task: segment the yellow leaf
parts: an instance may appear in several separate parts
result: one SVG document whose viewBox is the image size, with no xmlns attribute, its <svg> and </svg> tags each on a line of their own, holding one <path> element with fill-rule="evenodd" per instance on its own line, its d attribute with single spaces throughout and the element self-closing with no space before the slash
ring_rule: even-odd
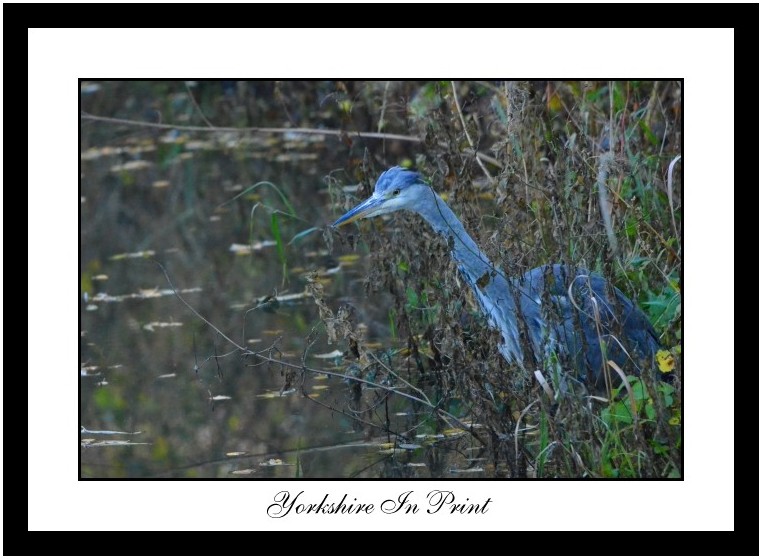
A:
<svg viewBox="0 0 762 559">
<path fill-rule="evenodd" d="M 550 98 L 548 102 L 548 108 L 552 111 L 556 112 L 561 110 L 563 106 L 560 96 L 555 92 Z"/>
<path fill-rule="evenodd" d="M 662 373 L 668 373 L 675 369 L 675 363 L 674 358 L 670 352 L 666 350 L 659 350 L 656 355 L 656 358 L 659 369 Z"/>
</svg>

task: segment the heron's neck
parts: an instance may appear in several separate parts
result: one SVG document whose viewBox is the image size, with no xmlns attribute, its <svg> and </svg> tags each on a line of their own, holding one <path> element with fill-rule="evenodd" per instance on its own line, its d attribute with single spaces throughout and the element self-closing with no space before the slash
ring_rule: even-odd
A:
<svg viewBox="0 0 762 559">
<path fill-rule="evenodd" d="M 523 356 L 518 327 L 516 305 L 507 280 L 503 273 L 497 269 L 466 232 L 461 223 L 442 199 L 432 191 L 430 203 L 421 205 L 417 209 L 420 214 L 435 230 L 447 240 L 460 272 L 474 293 L 477 301 L 492 327 L 498 329 L 502 335 L 502 340 L 499 346 L 500 352 L 508 362 L 522 362 Z"/>
<path fill-rule="evenodd" d="M 457 263 L 460 270 L 473 285 L 478 285 L 480 280 L 485 283 L 490 277 L 483 277 L 487 274 L 494 275 L 494 266 L 488 257 L 482 252 L 446 203 L 436 194 L 432 192 L 434 203 L 426 205 L 418 210 L 420 214 L 432 227 L 436 232 L 445 238 Z"/>
</svg>

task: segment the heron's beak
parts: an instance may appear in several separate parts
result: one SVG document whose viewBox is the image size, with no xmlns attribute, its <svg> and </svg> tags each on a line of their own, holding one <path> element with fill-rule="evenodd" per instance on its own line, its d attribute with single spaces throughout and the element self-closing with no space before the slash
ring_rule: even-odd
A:
<svg viewBox="0 0 762 559">
<path fill-rule="evenodd" d="M 337 227 L 354 222 L 355 221 L 363 218 L 370 217 L 384 213 L 382 209 L 383 205 L 387 200 L 386 198 L 373 196 L 372 196 L 354 208 L 349 211 L 333 223 L 332 227 Z"/>
</svg>

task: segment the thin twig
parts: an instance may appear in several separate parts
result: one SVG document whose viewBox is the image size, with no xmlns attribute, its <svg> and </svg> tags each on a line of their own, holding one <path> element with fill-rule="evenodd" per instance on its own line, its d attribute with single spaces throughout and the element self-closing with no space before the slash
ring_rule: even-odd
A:
<svg viewBox="0 0 762 559">
<path fill-rule="evenodd" d="M 82 113 L 80 119 L 85 120 L 151 128 L 199 132 L 257 133 L 276 134 L 286 134 L 291 133 L 296 134 L 336 136 L 353 135 L 365 138 L 405 141 L 420 143 L 422 139 L 412 136 L 397 134 L 366 132 L 352 132 L 343 130 L 304 128 L 286 128 L 252 127 L 237 128 L 233 127 L 216 127 L 212 128 L 200 126 L 193 126 L 145 122 L 93 115 Z"/>
<path fill-rule="evenodd" d="M 468 143 L 475 154 L 477 151 L 476 147 L 468 131 L 464 117 L 459 103 L 455 81 L 451 81 L 451 87 L 452 87 L 454 103 L 462 125 Z M 476 157 L 477 162 L 485 175 L 491 183 L 493 179 L 486 167 L 480 158 Z"/>
<path fill-rule="evenodd" d="M 593 310 L 595 327 L 596 327 L 596 332 L 602 356 L 605 358 L 607 354 L 602 335 L 601 327 L 600 314 L 596 298 L 592 295 L 590 298 Z M 612 361 L 606 360 L 603 367 L 603 375 L 606 387 L 606 393 L 611 397 L 613 386 L 608 365 Z"/>
<path fill-rule="evenodd" d="M 395 372 L 388 366 L 384 363 L 373 353 L 368 353 L 372 358 L 392 376 L 400 381 L 413 390 L 420 394 L 431 405 L 430 401 L 423 391 L 418 388 L 414 386 Z"/>
<path fill-rule="evenodd" d="M 518 439 L 520 425 L 523 418 L 530 409 L 530 408 L 541 401 L 539 399 L 535 399 L 528 405 L 522 410 L 517 420 L 514 435 L 515 455 L 517 461 L 519 454 L 519 437 Z"/>
<path fill-rule="evenodd" d="M 421 143 L 422 139 L 415 136 L 387 133 L 338 130 L 332 129 L 295 128 L 247 127 L 243 128 L 229 127 L 213 127 L 181 125 L 161 123 L 154 123 L 93 115 L 82 112 L 80 118 L 84 120 L 139 127 L 190 132 L 241 133 L 284 134 L 292 133 L 297 134 L 335 136 L 339 137 L 344 135 L 355 136 L 366 139 L 392 140 L 416 143 Z M 481 152 L 475 152 L 478 161 L 485 161 L 502 169 L 502 164 L 494 158 Z"/>
<path fill-rule="evenodd" d="M 244 348 L 227 336 L 218 328 L 197 311 L 188 302 L 183 299 L 174 286 L 165 267 L 160 262 L 153 260 L 161 269 L 166 279 L 177 298 L 195 315 L 227 341 L 246 355 L 253 355 L 267 362 L 311 373 L 328 375 L 347 380 L 357 382 L 393 393 L 426 406 L 434 410 L 439 414 L 450 418 L 464 429 L 469 430 L 457 417 L 442 409 L 430 402 L 394 388 L 367 380 L 344 374 L 316 369 L 303 365 L 281 360 L 265 354 L 267 350 L 255 351 Z"/>
<path fill-rule="evenodd" d="M 504 168 L 503 164 L 495 158 L 481 152 L 476 152 L 476 157 L 480 160 L 490 164 L 500 169 Z"/>
<path fill-rule="evenodd" d="M 378 123 L 378 133 L 382 133 L 381 132 L 385 124 L 384 118 L 387 106 L 387 96 L 391 81 L 386 81 L 385 83 L 383 95 L 381 108 Z"/>
<path fill-rule="evenodd" d="M 174 286 L 165 267 L 159 262 L 152 259 L 154 263 L 158 265 L 162 271 L 170 287 L 178 299 L 195 315 L 231 344 L 242 351 L 246 351 L 246 349 L 235 342 L 226 335 L 202 315 L 182 297 Z"/>
<path fill-rule="evenodd" d="M 207 118 L 203 112 L 200 106 L 196 100 L 190 88 L 186 82 L 185 86 L 189 97 L 192 103 L 200 115 L 202 119 L 210 128 L 214 128 L 214 126 Z"/>
</svg>

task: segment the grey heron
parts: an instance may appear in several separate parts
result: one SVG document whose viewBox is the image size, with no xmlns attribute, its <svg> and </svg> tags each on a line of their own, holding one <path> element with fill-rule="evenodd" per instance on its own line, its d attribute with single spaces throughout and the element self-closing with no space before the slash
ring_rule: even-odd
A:
<svg viewBox="0 0 762 559">
<path fill-rule="evenodd" d="M 643 362 L 652 362 L 659 345 L 657 334 L 645 314 L 623 293 L 598 275 L 561 264 L 549 264 L 532 269 L 518 277 L 509 277 L 484 254 L 446 203 L 418 173 L 401 167 L 392 167 L 379 176 L 372 196 L 349 211 L 332 224 L 335 228 L 358 220 L 401 210 L 409 210 L 417 213 L 440 235 L 446 240 L 461 276 L 470 287 L 491 328 L 500 331 L 499 351 L 506 361 L 527 369 L 526 358 L 533 358 L 540 367 L 553 354 L 573 369 L 573 377 L 601 388 L 604 384 L 603 373 L 606 361 L 611 360 L 628 373 L 640 374 Z"/>
</svg>

